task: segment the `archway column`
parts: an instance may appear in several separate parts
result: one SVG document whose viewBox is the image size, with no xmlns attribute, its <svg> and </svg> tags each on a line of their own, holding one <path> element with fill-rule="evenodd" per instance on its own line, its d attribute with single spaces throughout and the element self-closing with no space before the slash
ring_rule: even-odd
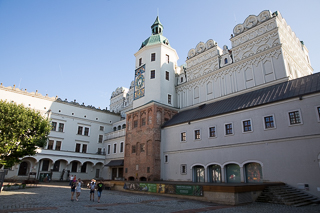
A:
<svg viewBox="0 0 320 213">
<path fill-rule="evenodd" d="M 226 182 L 225 178 L 226 176 L 225 171 L 225 167 L 223 166 L 221 166 L 221 183 L 225 183 Z"/>
<path fill-rule="evenodd" d="M 245 183 L 244 178 L 244 168 L 242 165 L 240 168 L 240 171 L 241 183 Z"/>
</svg>

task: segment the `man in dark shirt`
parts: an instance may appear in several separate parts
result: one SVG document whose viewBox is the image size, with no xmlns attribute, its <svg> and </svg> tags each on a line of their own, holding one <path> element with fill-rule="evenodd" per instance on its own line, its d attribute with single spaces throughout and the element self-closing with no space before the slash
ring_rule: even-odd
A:
<svg viewBox="0 0 320 213">
<path fill-rule="evenodd" d="M 100 201 L 101 193 L 104 187 L 104 185 L 101 180 L 100 180 L 98 184 L 97 185 L 98 200 L 98 203 L 100 203 Z"/>
</svg>

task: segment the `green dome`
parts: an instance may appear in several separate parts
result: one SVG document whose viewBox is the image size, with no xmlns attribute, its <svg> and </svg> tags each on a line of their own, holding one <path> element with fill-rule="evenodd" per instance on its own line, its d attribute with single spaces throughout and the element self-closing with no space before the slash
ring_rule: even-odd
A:
<svg viewBox="0 0 320 213">
<path fill-rule="evenodd" d="M 143 42 L 140 48 L 140 49 L 146 46 L 154 45 L 159 43 L 166 44 L 169 46 L 170 46 L 168 39 L 162 35 L 163 31 L 163 26 L 160 21 L 158 15 L 155 21 L 151 27 L 152 31 L 152 35 Z"/>
</svg>

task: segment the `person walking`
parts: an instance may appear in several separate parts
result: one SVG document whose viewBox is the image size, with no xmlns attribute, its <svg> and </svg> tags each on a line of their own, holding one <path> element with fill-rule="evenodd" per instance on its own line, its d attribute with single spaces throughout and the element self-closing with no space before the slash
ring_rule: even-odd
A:
<svg viewBox="0 0 320 213">
<path fill-rule="evenodd" d="M 98 203 L 100 203 L 100 201 L 101 193 L 104 187 L 104 185 L 101 180 L 100 180 L 98 184 L 97 185 L 97 189 L 98 199 Z"/>
<path fill-rule="evenodd" d="M 74 199 L 73 199 L 76 187 L 76 182 L 74 182 L 73 179 L 70 185 L 71 185 L 71 201 L 74 201 Z"/>
<path fill-rule="evenodd" d="M 93 202 L 94 202 L 94 194 L 96 186 L 96 182 L 93 178 L 90 183 L 89 182 L 88 186 L 90 190 L 90 202 L 92 198 Z"/>
<path fill-rule="evenodd" d="M 79 178 L 77 182 L 76 183 L 76 201 L 78 201 L 78 199 L 81 193 L 81 184 L 83 183 L 80 178 Z"/>
<path fill-rule="evenodd" d="M 73 175 L 70 175 L 69 178 L 69 186 L 71 186 L 73 181 L 73 177 L 74 179 Z"/>
</svg>

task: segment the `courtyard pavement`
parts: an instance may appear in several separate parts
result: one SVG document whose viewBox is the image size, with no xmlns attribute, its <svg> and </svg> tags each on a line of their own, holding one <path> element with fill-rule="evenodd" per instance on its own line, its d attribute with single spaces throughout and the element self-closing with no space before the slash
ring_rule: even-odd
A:
<svg viewBox="0 0 320 213">
<path fill-rule="evenodd" d="M 203 212 L 226 213 L 284 213 L 320 213 L 320 205 L 301 207 L 295 207 L 282 205 L 263 203 L 255 203 L 238 206 L 228 206 L 219 204 L 203 202 L 186 199 L 182 199 L 156 195 L 131 193 L 118 191 L 104 190 L 101 197 L 101 202 L 98 204 L 96 196 L 94 202 L 89 200 L 89 189 L 82 189 L 81 195 L 78 201 L 71 201 L 71 194 L 69 186 L 65 183 L 48 183 L 46 184 L 39 184 L 38 187 L 15 190 L 16 191 L 2 191 L 0 194 L 0 213 L 15 212 L 24 212 L 28 213 L 32 212 L 41 213 L 53 212 L 54 213 L 70 213 L 75 212 L 79 213 L 104 212 L 141 212 L 164 213 L 168 212 L 173 213 L 194 213 Z"/>
</svg>

